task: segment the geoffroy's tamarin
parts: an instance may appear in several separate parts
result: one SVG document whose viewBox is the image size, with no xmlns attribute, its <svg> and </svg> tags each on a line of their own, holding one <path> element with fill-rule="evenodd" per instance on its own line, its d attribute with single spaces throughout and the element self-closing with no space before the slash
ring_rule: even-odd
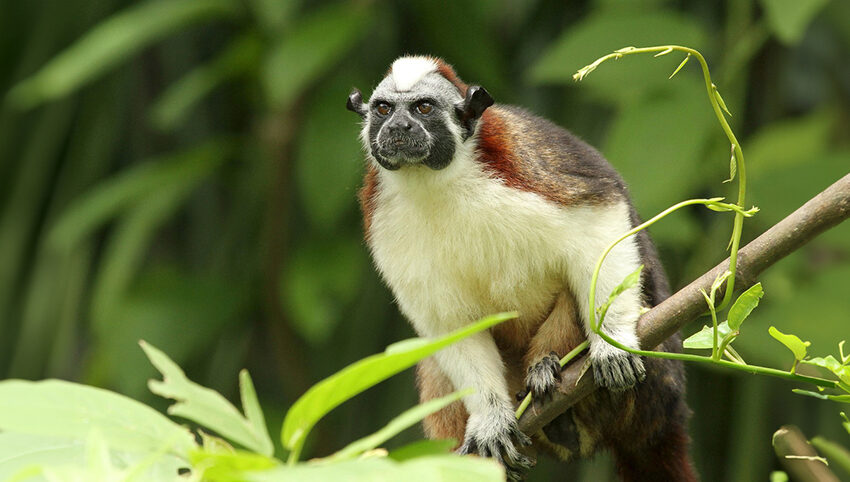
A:
<svg viewBox="0 0 850 482">
<path fill-rule="evenodd" d="M 423 401 L 471 386 L 476 392 L 424 420 L 426 436 L 460 440 L 459 452 L 493 457 L 504 464 L 510 478 L 519 478 L 532 461 L 517 448 L 532 443 L 518 428 L 514 413 L 515 393 L 528 390 L 540 401 L 556 389 L 560 373 L 558 359 L 587 338 L 593 377 L 601 388 L 533 436 L 538 446 L 563 457 L 588 456 L 600 448 L 612 451 L 622 480 L 674 481 L 695 479 L 688 455 L 683 367 L 677 361 L 644 359 L 608 344 L 588 328 L 590 278 L 597 259 L 609 243 L 639 223 L 622 178 L 596 150 L 562 128 L 521 108 L 496 104 L 483 87 L 464 84 L 450 66 L 438 58 L 411 55 L 397 59 L 366 103 L 355 88 L 346 105 L 363 118 L 362 139 L 368 163 L 360 196 L 367 242 L 378 270 L 397 299 L 399 307 L 421 336 L 439 336 L 494 312 L 517 310 L 520 317 L 465 339 L 421 362 L 417 371 L 420 396 Z M 604 299 L 630 273 L 644 264 L 640 286 L 624 291 L 609 308 L 602 329 L 619 342 L 637 349 L 636 323 L 643 307 L 656 305 L 669 295 L 667 282 L 650 237 L 644 232 L 615 246 L 603 264 L 597 284 L 596 299 Z M 668 340 L 658 349 L 679 350 L 679 339 Z"/>
</svg>

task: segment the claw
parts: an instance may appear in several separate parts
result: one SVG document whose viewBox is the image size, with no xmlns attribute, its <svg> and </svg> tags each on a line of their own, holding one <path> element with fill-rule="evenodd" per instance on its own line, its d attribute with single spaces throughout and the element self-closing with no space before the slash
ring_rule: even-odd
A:
<svg viewBox="0 0 850 482">
<path fill-rule="evenodd" d="M 645 380 L 646 376 L 646 372 L 641 357 L 627 352 L 620 351 L 599 359 L 593 360 L 592 364 L 594 373 L 594 377 L 598 385 L 613 391 L 623 391 L 630 388 L 639 382 Z"/>
<path fill-rule="evenodd" d="M 526 385 L 526 392 L 531 392 L 536 402 L 549 398 L 557 387 L 558 383 L 561 379 L 561 371 L 560 360 L 556 352 L 552 352 L 530 367 L 525 381 Z"/>
<path fill-rule="evenodd" d="M 467 432 L 464 442 L 457 452 L 462 455 L 474 453 L 484 457 L 490 457 L 498 461 L 504 466 L 509 480 L 523 480 L 525 471 L 534 465 L 534 460 L 523 454 L 517 448 L 521 446 L 526 446 L 532 443 L 531 438 L 519 429 L 511 411 L 509 410 L 502 416 L 490 417 L 478 419 L 476 423 L 470 422 L 467 426 Z"/>
</svg>

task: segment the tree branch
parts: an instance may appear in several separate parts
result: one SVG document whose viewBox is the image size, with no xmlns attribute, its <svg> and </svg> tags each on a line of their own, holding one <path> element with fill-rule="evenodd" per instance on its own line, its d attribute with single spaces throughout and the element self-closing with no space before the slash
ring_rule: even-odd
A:
<svg viewBox="0 0 850 482">
<path fill-rule="evenodd" d="M 739 287 L 743 289 L 753 285 L 761 273 L 776 262 L 793 252 L 821 233 L 850 217 L 850 174 L 848 174 L 740 250 L 737 266 L 737 277 L 740 281 Z M 706 311 L 705 301 L 700 293 L 700 289 L 708 290 L 718 274 L 726 271 L 730 267 L 727 259 L 643 315 L 638 322 L 638 333 L 643 349 L 655 347 L 675 333 L 686 323 L 696 318 Z M 596 389 L 591 370 L 579 379 L 587 355 L 573 361 L 562 373 L 562 381 L 558 391 L 549 402 L 526 411 L 519 421 L 520 427 L 525 433 L 534 433 Z"/>
<path fill-rule="evenodd" d="M 822 460 L 815 459 L 819 455 L 811 445 L 803 434 L 796 426 L 782 426 L 773 436 L 773 444 L 776 454 L 786 471 L 790 475 L 792 480 L 804 482 L 839 482 L 838 478 Z"/>
</svg>

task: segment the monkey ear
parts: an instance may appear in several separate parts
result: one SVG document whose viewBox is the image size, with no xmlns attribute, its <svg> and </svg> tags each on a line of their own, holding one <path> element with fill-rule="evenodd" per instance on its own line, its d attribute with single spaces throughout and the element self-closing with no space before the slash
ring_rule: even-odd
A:
<svg viewBox="0 0 850 482">
<path fill-rule="evenodd" d="M 466 96 L 464 100 L 455 105 L 455 110 L 459 120 L 464 130 L 464 140 L 473 134 L 477 121 L 488 107 L 494 104 L 494 100 L 486 90 L 480 86 L 470 86 L 467 90 Z"/>
<path fill-rule="evenodd" d="M 354 88 L 348 97 L 346 105 L 347 109 L 356 113 L 362 118 L 365 118 L 367 114 L 367 109 L 363 102 L 361 93 L 358 89 Z"/>
</svg>

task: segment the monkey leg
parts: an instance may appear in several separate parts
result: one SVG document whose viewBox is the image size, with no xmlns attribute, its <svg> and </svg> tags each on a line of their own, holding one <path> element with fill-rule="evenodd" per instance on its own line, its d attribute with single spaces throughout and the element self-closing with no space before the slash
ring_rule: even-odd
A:
<svg viewBox="0 0 850 482">
<path fill-rule="evenodd" d="M 462 401 L 456 401 L 423 419 L 423 426 L 426 437 L 430 439 L 454 439 L 457 443 L 456 448 L 463 442 L 468 415 Z M 430 357 L 421 361 L 417 366 L 417 381 L 420 397 L 420 403 L 447 395 L 454 392 L 453 384 L 440 368 L 434 358 Z"/>
<path fill-rule="evenodd" d="M 585 339 L 578 313 L 576 303 L 571 293 L 563 290 L 558 296 L 550 313 L 540 326 L 535 334 L 530 340 L 529 347 L 523 358 L 523 366 L 526 372 L 525 385 L 526 392 L 530 392 L 536 401 L 540 401 L 550 396 L 557 386 L 560 379 L 561 368 L 559 362 L 562 357 Z"/>
</svg>

